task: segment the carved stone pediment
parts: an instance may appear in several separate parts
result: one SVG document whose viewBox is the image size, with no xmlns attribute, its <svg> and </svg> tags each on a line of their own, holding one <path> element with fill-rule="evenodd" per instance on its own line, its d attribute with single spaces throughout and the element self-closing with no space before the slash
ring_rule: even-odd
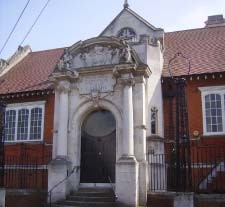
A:
<svg viewBox="0 0 225 207">
<path fill-rule="evenodd" d="M 86 68 L 93 68 L 98 66 L 111 65 L 115 65 L 127 63 L 137 63 L 137 57 L 135 53 L 129 45 L 125 42 L 117 38 L 111 37 L 98 37 L 87 40 L 83 42 L 79 42 L 69 48 L 66 49 L 64 54 L 59 61 L 57 67 L 58 71 L 67 70 L 80 70 Z"/>
</svg>

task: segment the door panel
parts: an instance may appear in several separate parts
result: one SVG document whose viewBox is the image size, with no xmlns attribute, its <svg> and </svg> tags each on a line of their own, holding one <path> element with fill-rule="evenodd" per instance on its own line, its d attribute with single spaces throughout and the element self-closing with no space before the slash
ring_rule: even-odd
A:
<svg viewBox="0 0 225 207">
<path fill-rule="evenodd" d="M 85 131 L 86 127 L 82 127 L 83 131 L 82 130 L 81 145 L 81 183 L 109 183 L 109 177 L 111 180 L 111 182 L 115 183 L 115 173 L 116 151 L 116 130 L 111 130 L 109 134 L 104 136 L 92 136 Z M 104 126 L 99 123 L 99 130 Z M 95 132 L 97 135 L 102 133 Z M 104 134 L 107 134 L 105 130 L 104 128 Z M 107 113 L 108 118 L 110 117 Z"/>
</svg>

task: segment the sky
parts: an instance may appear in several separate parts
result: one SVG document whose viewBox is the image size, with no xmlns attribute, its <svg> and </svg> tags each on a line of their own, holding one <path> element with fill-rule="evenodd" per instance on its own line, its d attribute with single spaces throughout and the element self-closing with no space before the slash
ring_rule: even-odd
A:
<svg viewBox="0 0 225 207">
<path fill-rule="evenodd" d="M 50 0 L 49 4 L 25 41 L 22 46 L 30 45 L 33 51 L 43 50 L 70 46 L 78 41 L 98 36 L 104 29 L 123 8 L 124 0 Z M 130 8 L 156 27 L 163 28 L 166 32 L 205 27 L 204 23 L 209 15 L 223 14 L 225 18 L 225 0 L 128 0 Z M 19 45 L 47 0 L 31 0 L 9 41 L 5 48 L 0 55 L 0 58 L 7 59 L 16 51 Z M 28 0 L 0 0 L 0 50 L 18 18 Z"/>
</svg>

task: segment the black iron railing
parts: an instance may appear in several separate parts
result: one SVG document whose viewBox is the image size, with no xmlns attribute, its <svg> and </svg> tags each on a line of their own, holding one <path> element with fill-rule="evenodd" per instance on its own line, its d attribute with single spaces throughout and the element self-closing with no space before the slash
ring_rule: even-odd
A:
<svg viewBox="0 0 225 207">
<path fill-rule="evenodd" d="M 200 146 L 195 143 L 191 143 L 191 167 L 188 162 L 181 166 L 176 166 L 176 158 L 171 154 L 170 150 L 171 144 L 167 144 L 166 150 L 166 154 L 148 154 L 149 170 L 149 192 L 165 191 L 186 192 L 207 193 L 225 193 L 225 146 Z M 192 182 L 186 177 L 184 175 L 188 169 L 191 169 Z M 180 188 L 176 183 L 183 183 L 187 188 Z M 179 176 L 177 174 L 177 167 L 180 169 Z"/>
<path fill-rule="evenodd" d="M 4 176 L 3 183 L 5 188 L 16 189 L 32 189 L 47 190 L 48 174 L 47 170 L 47 166 L 51 158 L 51 150 L 43 144 L 33 144 L 35 145 L 22 143 L 18 144 L 10 145 L 5 147 L 6 154 L 4 158 Z M 16 154 L 14 155 L 8 155 L 10 154 Z"/>
</svg>

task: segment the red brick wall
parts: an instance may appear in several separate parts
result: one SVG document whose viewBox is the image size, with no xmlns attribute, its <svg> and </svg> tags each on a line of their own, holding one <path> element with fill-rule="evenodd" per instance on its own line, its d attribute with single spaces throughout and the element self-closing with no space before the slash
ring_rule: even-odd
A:
<svg viewBox="0 0 225 207">
<path fill-rule="evenodd" d="M 200 76 L 199 75 L 197 79 L 197 76 L 193 76 L 191 81 L 188 77 L 187 82 L 187 92 L 188 106 L 189 126 L 189 130 L 190 136 L 191 138 L 195 138 L 193 134 L 195 130 L 199 131 L 199 136 L 202 137 L 203 133 L 203 125 L 202 108 L 201 97 L 201 93 L 198 88 L 199 87 L 225 85 L 225 74 L 223 74 L 222 78 L 217 75 L 216 74 L 214 79 L 212 75 L 208 75 L 206 80 L 204 75 Z M 164 98 L 164 119 L 165 133 L 165 137 L 168 138 L 169 136 L 169 122 L 170 124 L 169 116 L 169 112 L 170 108 L 168 100 Z M 203 137 L 203 140 L 205 144 L 224 144 L 225 146 L 225 135 L 221 136 L 211 136 Z M 166 84 L 163 84 L 163 89 L 164 91 L 168 91 Z M 175 113 L 174 116 L 175 118 Z"/>
<path fill-rule="evenodd" d="M 26 146 L 30 148 L 31 149 L 27 150 L 28 155 L 38 157 L 42 156 L 43 153 L 48 155 L 51 154 L 53 131 L 54 108 L 54 94 L 49 95 L 35 96 L 20 98 L 16 98 L 7 100 L 7 104 L 14 103 L 34 102 L 37 101 L 45 101 L 45 105 L 44 124 L 44 128 L 43 141 L 37 142 L 27 142 Z M 5 146 L 5 155 L 8 156 L 20 156 L 24 145 L 20 143 L 6 143 Z"/>
</svg>

